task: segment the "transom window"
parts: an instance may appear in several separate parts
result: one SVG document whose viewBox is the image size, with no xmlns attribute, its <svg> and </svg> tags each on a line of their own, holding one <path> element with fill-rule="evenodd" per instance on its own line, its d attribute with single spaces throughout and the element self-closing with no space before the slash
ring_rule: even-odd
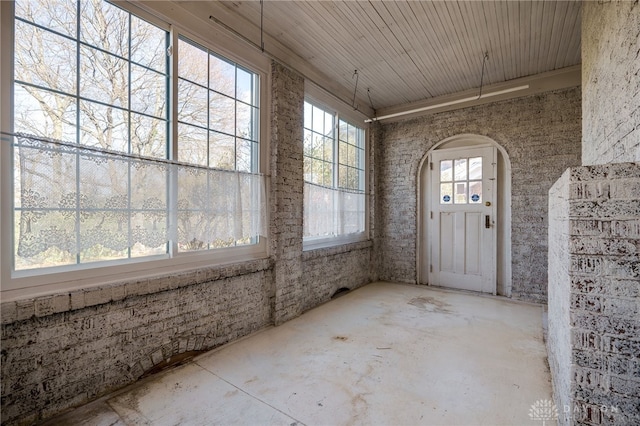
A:
<svg viewBox="0 0 640 426">
<path fill-rule="evenodd" d="M 179 40 L 172 32 L 103 0 L 15 1 L 14 85 L 13 140 L 13 268 L 17 271 L 159 256 L 172 257 L 182 253 L 256 244 L 263 233 L 264 190 L 259 168 L 259 75 L 180 35 Z M 177 95 L 172 100 L 169 88 L 173 83 L 169 70 L 173 61 L 178 60 Z"/>
<path fill-rule="evenodd" d="M 440 161 L 440 204 L 478 204 L 482 203 L 482 157 L 475 157 L 473 158 L 462 158 L 454 160 L 444 160 Z"/>
<path fill-rule="evenodd" d="M 305 190 L 304 235 L 306 239 L 334 237 L 363 233 L 365 229 L 365 130 L 343 119 L 336 113 L 306 101 L 304 107 L 304 166 Z"/>
</svg>

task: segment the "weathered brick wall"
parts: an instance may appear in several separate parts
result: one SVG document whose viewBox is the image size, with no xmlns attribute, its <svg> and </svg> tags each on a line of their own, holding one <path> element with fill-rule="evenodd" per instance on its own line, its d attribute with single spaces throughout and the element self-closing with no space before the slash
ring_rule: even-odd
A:
<svg viewBox="0 0 640 426">
<path fill-rule="evenodd" d="M 564 196 L 560 197 L 558 192 L 552 193 L 556 222 L 568 222 L 568 234 L 554 238 L 549 254 L 562 254 L 564 260 L 550 265 L 549 329 L 550 365 L 553 372 L 556 400 L 566 414 L 561 417 L 562 424 L 640 424 L 640 163 L 618 163 L 606 165 L 570 168 L 555 188 L 564 188 Z M 565 346 L 570 344 L 569 363 L 565 358 Z M 569 334 L 570 341 L 559 341 L 552 336 L 566 338 Z M 570 384 L 564 383 L 567 376 Z"/>
<path fill-rule="evenodd" d="M 374 281 L 374 271 L 372 267 L 372 241 L 362 242 L 315 250 L 305 251 L 303 255 L 304 267 L 303 265 L 302 285 L 305 289 L 305 311 L 330 300 L 332 295 L 339 289 L 346 288 L 352 290 Z"/>
<path fill-rule="evenodd" d="M 271 148 L 272 152 L 271 167 L 271 236 L 272 252 L 275 259 L 274 275 L 275 283 L 275 321 L 276 325 L 298 316 L 304 311 L 304 289 L 301 282 L 302 269 L 303 205 L 303 131 L 304 79 L 292 71 L 274 62 L 272 66 L 272 95 Z"/>
<path fill-rule="evenodd" d="M 569 209 L 570 187 L 569 179 L 571 169 L 568 169 L 552 187 L 549 193 L 549 226 L 548 235 L 549 239 L 548 296 L 548 328 L 547 339 L 548 357 L 552 378 L 556 406 L 560 408 L 558 411 L 560 424 L 566 425 L 570 414 L 563 409 L 570 406 L 570 399 L 572 374 L 571 331 L 569 327 L 570 319 L 570 290 L 571 282 L 569 273 L 571 262 L 569 246 L 570 236 Z"/>
<path fill-rule="evenodd" d="M 545 303 L 547 292 L 547 228 L 548 192 L 551 186 L 568 166 L 580 165 L 581 141 L 580 88 L 572 88 L 538 95 L 520 98 L 383 125 L 382 143 L 378 148 L 380 161 L 377 165 L 379 208 L 377 213 L 380 254 L 379 275 L 381 279 L 408 282 L 416 282 L 416 185 L 419 163 L 431 147 L 448 137 L 467 133 L 488 136 L 506 149 L 512 168 L 512 297 Z"/>
<path fill-rule="evenodd" d="M 77 405 L 136 380 L 149 368 L 181 353 L 213 348 L 265 327 L 272 322 L 270 303 L 272 296 L 272 277 L 270 260 L 266 259 L 227 267 L 201 270 L 131 282 L 123 282 L 107 286 L 2 304 L 2 422 L 30 423 L 57 413 L 66 408 Z"/>
<path fill-rule="evenodd" d="M 640 161 L 640 5 L 638 1 L 616 1 L 610 2 L 583 2 L 582 35 L 583 129 L 583 164 L 587 165 L 631 161 Z"/>
</svg>

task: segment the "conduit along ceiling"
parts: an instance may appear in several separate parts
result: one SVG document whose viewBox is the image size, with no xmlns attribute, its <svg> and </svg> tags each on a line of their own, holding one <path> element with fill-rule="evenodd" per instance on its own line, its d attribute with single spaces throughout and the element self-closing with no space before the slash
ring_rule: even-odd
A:
<svg viewBox="0 0 640 426">
<path fill-rule="evenodd" d="M 481 82 L 486 93 L 512 90 L 511 94 L 497 95 L 490 100 L 528 93 L 579 84 L 581 3 L 576 1 L 294 1 L 187 1 L 178 3 L 185 9 L 223 25 L 257 46 L 264 46 L 264 51 L 288 64 L 318 84 L 367 114 L 391 114 L 443 102 L 467 99 L 479 92 Z M 559 82 L 548 82 L 548 77 L 559 78 Z M 482 72 L 485 53 L 487 58 Z"/>
</svg>

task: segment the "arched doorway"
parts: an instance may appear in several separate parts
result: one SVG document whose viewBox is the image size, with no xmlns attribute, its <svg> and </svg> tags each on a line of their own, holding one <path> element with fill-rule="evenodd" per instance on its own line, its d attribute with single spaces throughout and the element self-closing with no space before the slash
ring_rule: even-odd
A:
<svg viewBox="0 0 640 426">
<path fill-rule="evenodd" d="M 431 148 L 421 162 L 418 173 L 418 216 L 417 267 L 418 283 L 466 289 L 511 297 L 511 166 L 506 150 L 492 139 L 482 135 L 464 134 L 447 138 Z"/>
</svg>

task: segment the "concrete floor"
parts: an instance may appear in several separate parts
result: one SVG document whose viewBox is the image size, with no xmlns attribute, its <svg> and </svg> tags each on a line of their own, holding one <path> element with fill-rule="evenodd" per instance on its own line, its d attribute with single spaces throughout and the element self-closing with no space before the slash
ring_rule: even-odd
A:
<svg viewBox="0 0 640 426">
<path fill-rule="evenodd" d="M 542 330 L 542 307 L 503 299 L 400 284 L 374 283 L 347 294 L 276 328 L 270 328 L 196 358 L 188 364 L 150 377 L 114 394 L 52 420 L 50 424 L 133 425 L 277 424 L 334 425 L 361 424 L 410 425 L 534 425 L 543 423 L 529 418 L 530 407 L 538 400 L 551 400 L 551 387 Z"/>
</svg>

